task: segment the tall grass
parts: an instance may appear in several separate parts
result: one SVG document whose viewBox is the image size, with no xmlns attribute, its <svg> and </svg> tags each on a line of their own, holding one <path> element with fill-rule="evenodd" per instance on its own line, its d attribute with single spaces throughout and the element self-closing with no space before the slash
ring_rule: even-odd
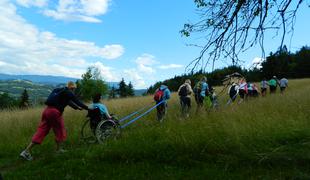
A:
<svg viewBox="0 0 310 180">
<path fill-rule="evenodd" d="M 102 145 L 90 145 L 82 143 L 79 139 L 79 134 L 82 123 L 85 119 L 86 112 L 66 109 L 64 115 L 69 137 L 66 146 L 70 151 L 62 155 L 55 155 L 53 151 L 53 137 L 52 132 L 41 146 L 34 149 L 35 160 L 29 163 L 18 159 L 18 154 L 29 141 L 36 128 L 43 107 L 24 111 L 1 112 L 0 126 L 0 170 L 5 178 L 54 179 L 58 178 L 69 179 L 94 179 L 101 178 L 124 179 L 156 179 L 160 178 L 169 179 L 285 179 L 309 179 L 310 157 L 310 98 L 308 94 L 310 87 L 309 78 L 299 80 L 291 80 L 290 85 L 285 94 L 276 94 L 261 98 L 251 99 L 246 102 L 239 104 L 224 105 L 227 100 L 226 94 L 219 97 L 222 106 L 216 111 L 200 111 L 196 115 L 194 105 L 190 118 L 185 119 L 180 116 L 179 101 L 175 93 L 169 103 L 168 113 L 163 123 L 158 123 L 155 119 L 155 112 L 151 113 L 124 129 L 121 136 Z M 122 117 L 152 103 L 152 97 L 142 97 L 112 100 L 105 102 L 110 111 Z"/>
</svg>

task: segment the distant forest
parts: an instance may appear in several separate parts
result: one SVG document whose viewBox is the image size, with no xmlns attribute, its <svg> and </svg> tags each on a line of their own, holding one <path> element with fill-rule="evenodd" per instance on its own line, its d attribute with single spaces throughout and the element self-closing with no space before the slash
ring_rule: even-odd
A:
<svg viewBox="0 0 310 180">
<path fill-rule="evenodd" d="M 310 47 L 305 46 L 295 53 L 288 52 L 285 47 L 281 52 L 271 53 L 261 65 L 261 68 L 244 69 L 239 66 L 231 66 L 220 69 L 217 69 L 213 71 L 205 74 L 202 70 L 195 73 L 191 73 L 185 74 L 166 80 L 162 82 L 158 82 L 151 86 L 147 89 L 147 93 L 150 94 L 154 93 L 157 88 L 162 84 L 167 85 L 171 91 L 177 91 L 180 85 L 183 84 L 186 79 L 190 79 L 193 85 L 199 81 L 202 76 L 206 76 L 208 78 L 208 82 L 211 86 L 222 85 L 222 81 L 226 75 L 233 74 L 231 73 L 237 72 L 241 74 L 245 77 L 247 81 L 255 82 L 259 82 L 264 78 L 269 79 L 273 76 L 277 76 L 279 78 L 285 77 L 286 78 L 305 78 L 310 77 Z"/>
</svg>

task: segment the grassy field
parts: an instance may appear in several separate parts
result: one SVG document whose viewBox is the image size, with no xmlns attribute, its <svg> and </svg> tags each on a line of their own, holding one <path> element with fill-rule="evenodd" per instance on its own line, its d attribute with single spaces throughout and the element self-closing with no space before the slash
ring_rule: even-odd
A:
<svg viewBox="0 0 310 180">
<path fill-rule="evenodd" d="M 217 111 L 195 113 L 195 105 L 192 110 L 191 117 L 183 120 L 180 116 L 179 102 L 175 94 L 169 102 L 169 107 L 167 117 L 163 123 L 158 123 L 155 119 L 155 112 L 151 113 L 124 129 L 120 137 L 105 144 L 85 144 L 80 139 L 80 129 L 86 115 L 86 111 L 75 111 L 68 108 L 64 112 L 66 126 L 68 133 L 68 139 L 65 145 L 69 152 L 62 154 L 55 154 L 54 133 L 50 133 L 41 146 L 35 147 L 33 153 L 34 161 L 28 162 L 21 160 L 18 156 L 28 143 L 36 129 L 43 108 L 31 109 L 23 111 L 0 111 L 0 172 L 4 179 L 152 179 L 289 179 L 310 179 L 310 79 L 303 79 L 299 80 L 290 80 L 289 88 L 283 95 L 279 93 L 262 98 L 253 99 L 240 104 L 223 105 L 227 100 L 227 95 L 219 97 L 221 105 Z M 110 111 L 122 117 L 142 107 L 152 103 L 152 96 L 113 100 L 105 102 Z"/>
</svg>

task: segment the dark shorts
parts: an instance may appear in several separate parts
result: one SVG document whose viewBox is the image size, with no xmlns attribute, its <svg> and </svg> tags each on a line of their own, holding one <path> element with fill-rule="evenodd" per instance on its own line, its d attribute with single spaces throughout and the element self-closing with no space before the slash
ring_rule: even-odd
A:
<svg viewBox="0 0 310 180">
<path fill-rule="evenodd" d="M 287 88 L 285 87 L 280 87 L 281 92 L 285 90 Z"/>
<path fill-rule="evenodd" d="M 230 90 L 229 95 L 232 101 L 234 101 L 237 97 L 237 91 L 235 90 Z"/>
<path fill-rule="evenodd" d="M 276 86 L 270 86 L 270 92 L 272 93 L 276 92 Z"/>
<path fill-rule="evenodd" d="M 265 93 L 267 90 L 267 88 L 261 88 L 261 93 Z"/>
<path fill-rule="evenodd" d="M 195 100 L 198 106 L 202 106 L 203 104 L 203 102 L 204 98 L 199 94 L 195 94 Z"/>
<path fill-rule="evenodd" d="M 239 92 L 240 99 L 241 97 L 243 100 L 246 94 L 246 91 L 244 89 L 240 89 Z"/>
<path fill-rule="evenodd" d="M 185 106 L 189 107 L 190 109 L 191 105 L 191 101 L 190 97 L 184 96 L 180 96 L 180 103 L 182 107 Z"/>
</svg>

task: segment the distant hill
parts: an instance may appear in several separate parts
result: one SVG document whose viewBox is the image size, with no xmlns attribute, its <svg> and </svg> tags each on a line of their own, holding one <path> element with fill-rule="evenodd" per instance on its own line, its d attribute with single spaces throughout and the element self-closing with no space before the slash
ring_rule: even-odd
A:
<svg viewBox="0 0 310 180">
<path fill-rule="evenodd" d="M 147 89 L 136 89 L 138 90 L 134 90 L 135 97 L 136 96 L 142 96 L 145 92 L 146 94 Z"/>
<path fill-rule="evenodd" d="M 74 78 L 62 76 L 41 75 L 14 75 L 4 74 L 0 73 L 0 81 L 15 80 L 21 80 L 30 81 L 34 83 L 38 83 L 43 84 L 56 86 L 60 84 L 64 84 L 68 82 L 69 81 L 74 81 L 74 82 L 78 80 L 78 78 Z M 113 87 L 118 88 L 118 82 L 106 82 L 109 87 Z"/>
<path fill-rule="evenodd" d="M 26 80 L 22 80 L 18 79 L 20 80 L 0 80 L 0 93 L 7 93 L 11 96 L 17 98 L 19 98 L 24 90 L 25 89 L 27 90 L 30 100 L 36 103 L 39 101 L 43 101 L 49 94 L 55 86 L 41 83 L 35 83 L 31 81 Z"/>
<path fill-rule="evenodd" d="M 1 74 L 0 72 L 0 93 L 4 93 L 5 92 L 16 98 L 19 98 L 24 89 L 27 89 L 29 96 L 32 101 L 42 101 L 42 99 L 46 99 L 46 98 L 52 90 L 54 88 L 59 86 L 63 86 L 69 81 L 74 81 L 78 80 L 77 78 L 73 78 L 61 76 L 56 76 L 34 75 L 15 75 Z M 111 88 L 113 87 L 117 89 L 120 83 L 116 82 L 106 82 L 110 89 Z M 138 90 L 134 90 L 135 95 L 137 96 L 141 96 L 146 90 L 140 89 Z"/>
<path fill-rule="evenodd" d="M 79 79 L 75 78 L 74 78 L 62 76 L 58 76 L 42 75 L 16 75 L 0 74 L 0 80 L 26 80 L 31 81 L 35 83 L 39 83 L 52 85 L 56 85 L 66 83 L 69 81 L 75 81 Z"/>
</svg>

